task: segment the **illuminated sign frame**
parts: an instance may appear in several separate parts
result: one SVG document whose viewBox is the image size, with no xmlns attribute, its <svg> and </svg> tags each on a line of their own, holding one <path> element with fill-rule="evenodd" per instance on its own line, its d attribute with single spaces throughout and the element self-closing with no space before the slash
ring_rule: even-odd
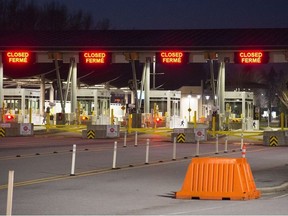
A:
<svg viewBox="0 0 288 216">
<path fill-rule="evenodd" d="M 242 51 L 236 52 L 234 54 L 234 61 L 235 63 L 244 64 L 261 64 L 268 63 L 269 61 L 269 54 L 270 53 L 259 50 L 246 50 Z"/>
<path fill-rule="evenodd" d="M 176 51 L 172 50 L 174 51 L 161 51 L 158 56 L 158 62 L 162 63 L 163 64 L 180 64 L 187 63 L 187 54 L 185 52 L 181 51 Z"/>
<path fill-rule="evenodd" d="M 104 51 L 84 51 L 86 52 L 82 52 L 81 55 L 82 62 L 85 64 L 91 65 L 98 64 L 107 64 L 109 60 L 108 59 L 108 53 Z"/>
<path fill-rule="evenodd" d="M 33 60 L 34 55 L 29 51 L 16 50 L 12 50 L 10 51 L 6 51 L 4 57 L 4 62 L 10 64 L 20 64 L 22 65 L 31 64 Z"/>
</svg>

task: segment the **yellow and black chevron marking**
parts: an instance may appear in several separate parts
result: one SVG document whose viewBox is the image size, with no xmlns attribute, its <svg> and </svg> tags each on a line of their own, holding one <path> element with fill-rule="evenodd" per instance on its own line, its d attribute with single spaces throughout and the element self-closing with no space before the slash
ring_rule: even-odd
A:
<svg viewBox="0 0 288 216">
<path fill-rule="evenodd" d="M 270 136 L 269 142 L 269 146 L 278 146 L 278 140 L 277 136 Z"/>
<path fill-rule="evenodd" d="M 177 136 L 177 143 L 184 143 L 185 141 L 185 134 L 183 133 L 179 133 Z"/>
<path fill-rule="evenodd" d="M 93 130 L 88 130 L 87 133 L 87 138 L 90 139 L 94 139 L 95 137 L 95 131 Z"/>
<path fill-rule="evenodd" d="M 6 128 L 0 128 L 0 137 L 5 137 L 6 134 L 5 129 Z"/>
</svg>

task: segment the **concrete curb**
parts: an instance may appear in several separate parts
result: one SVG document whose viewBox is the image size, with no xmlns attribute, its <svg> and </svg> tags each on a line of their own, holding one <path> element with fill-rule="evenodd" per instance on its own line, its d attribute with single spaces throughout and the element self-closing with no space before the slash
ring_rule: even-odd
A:
<svg viewBox="0 0 288 216">
<path fill-rule="evenodd" d="M 288 189 L 288 182 L 286 182 L 282 184 L 281 185 L 272 187 L 258 188 L 256 189 L 260 190 L 262 194 L 265 194 L 279 192 L 284 191 Z"/>
</svg>

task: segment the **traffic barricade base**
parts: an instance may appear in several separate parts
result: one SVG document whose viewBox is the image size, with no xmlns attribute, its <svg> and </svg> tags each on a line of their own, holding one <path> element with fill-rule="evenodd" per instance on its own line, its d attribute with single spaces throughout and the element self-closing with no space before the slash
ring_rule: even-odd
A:
<svg viewBox="0 0 288 216">
<path fill-rule="evenodd" d="M 193 158 L 190 163 L 188 168 L 186 174 L 181 190 L 176 193 L 176 199 L 202 199 L 225 200 L 243 200 L 256 199 L 260 197 L 260 191 L 257 190 L 251 170 L 246 158 Z"/>
</svg>

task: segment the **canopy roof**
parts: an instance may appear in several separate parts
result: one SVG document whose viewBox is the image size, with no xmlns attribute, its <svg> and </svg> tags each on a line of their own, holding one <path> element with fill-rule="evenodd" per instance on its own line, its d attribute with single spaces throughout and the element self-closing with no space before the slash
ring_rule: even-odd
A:
<svg viewBox="0 0 288 216">
<path fill-rule="evenodd" d="M 0 37 L 0 52 L 4 52 L 10 50 L 28 50 L 32 52 L 79 52 L 91 50 L 102 50 L 108 52 L 157 52 L 165 50 L 179 50 L 188 52 L 211 51 L 219 51 L 257 50 L 284 50 L 288 49 L 288 28 L 282 29 L 203 29 L 181 30 L 137 30 L 75 31 L 49 32 L 45 31 L 31 32 L 1 32 Z M 160 73 L 163 75 L 157 75 L 157 81 L 156 86 L 163 84 L 163 89 L 176 89 L 184 85 L 198 85 L 200 81 L 208 78 L 209 65 L 205 64 L 183 64 L 180 66 L 175 66 L 160 64 L 156 64 L 156 73 Z M 126 63 L 114 63 L 100 67 L 87 68 L 80 64 L 78 66 L 78 78 L 80 82 L 88 85 L 92 85 L 109 82 L 109 84 L 118 87 L 122 87 L 127 86 L 128 80 L 132 79 L 132 72 L 131 65 Z M 37 63 L 26 67 L 17 67 L 9 66 L 4 64 L 4 76 L 12 78 L 27 78 L 45 74 L 48 79 L 52 80 L 56 79 L 55 67 L 53 63 Z M 61 78 L 66 79 L 69 69 L 69 63 L 60 63 Z M 143 64 L 137 63 L 137 78 L 141 80 L 141 75 L 143 68 Z"/>
</svg>

